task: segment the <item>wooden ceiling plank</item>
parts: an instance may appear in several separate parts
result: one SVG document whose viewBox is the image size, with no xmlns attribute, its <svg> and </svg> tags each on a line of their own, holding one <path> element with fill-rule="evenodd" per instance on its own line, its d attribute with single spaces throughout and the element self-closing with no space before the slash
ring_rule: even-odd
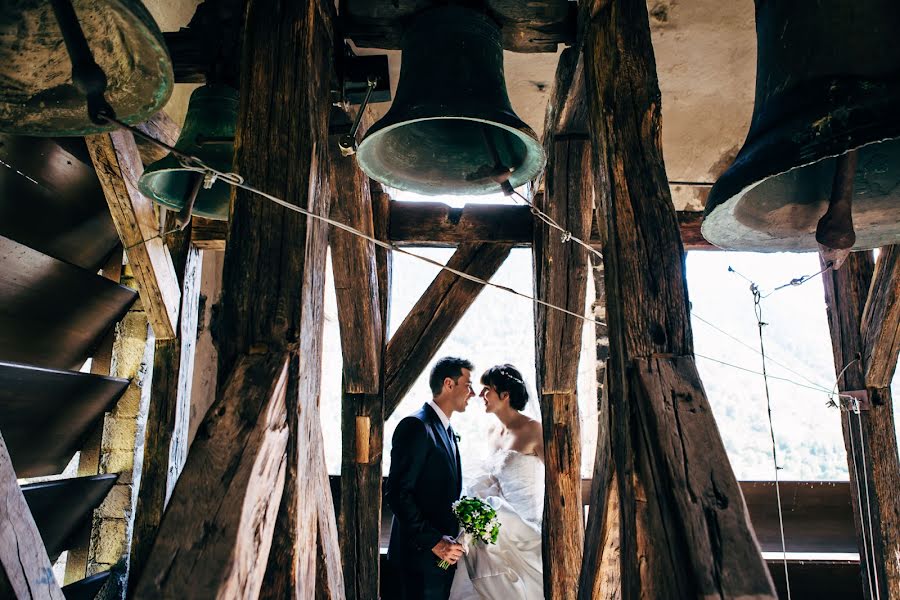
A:
<svg viewBox="0 0 900 600">
<path fill-rule="evenodd" d="M 61 472 L 80 447 L 87 436 L 102 418 L 105 411 L 110 410 L 128 387 L 127 380 L 71 371 L 43 369 L 21 364 L 0 362 L 0 431 L 6 432 L 6 443 L 18 476 L 22 478 L 53 475 Z"/>
<path fill-rule="evenodd" d="M 48 555 L 34 519 L 18 483 L 5 442 L 0 434 L 0 597 L 7 598 L 29 599 L 66 600 L 56 581 Z"/>
<path fill-rule="evenodd" d="M 485 286 L 441 270 L 420 298 L 387 344 L 384 361 L 385 381 L 384 417 L 387 420 L 394 410 Z M 448 261 L 447 266 L 488 281 L 507 258 L 512 247 L 507 244 L 461 244 Z"/>
<path fill-rule="evenodd" d="M 69 549 L 73 534 L 86 529 L 90 530 L 94 510 L 102 503 L 118 478 L 118 474 L 105 474 L 85 477 L 69 478 L 22 485 L 22 492 L 34 518 L 51 561 L 55 562 L 60 554 Z"/>
<path fill-rule="evenodd" d="M 860 332 L 862 338 L 863 358 L 866 370 L 865 375 L 865 385 L 869 388 L 889 388 L 893 379 L 900 350 L 900 246 L 892 245 L 881 249 L 877 262 L 862 317 Z"/>
<path fill-rule="evenodd" d="M 140 296 L 157 340 L 175 338 L 180 300 L 180 289 L 170 254 L 159 233 L 159 223 L 152 202 L 138 191 L 137 181 L 144 170 L 132 132 L 116 130 L 110 133 L 86 136 L 86 142 L 113 219 L 138 283 Z"/>
</svg>

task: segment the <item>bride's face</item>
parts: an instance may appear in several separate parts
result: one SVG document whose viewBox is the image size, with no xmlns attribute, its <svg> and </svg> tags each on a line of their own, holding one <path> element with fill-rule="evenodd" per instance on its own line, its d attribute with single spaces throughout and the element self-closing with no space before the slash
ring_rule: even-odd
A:
<svg viewBox="0 0 900 600">
<path fill-rule="evenodd" d="M 499 407 L 503 402 L 505 398 L 508 403 L 508 394 L 504 393 L 502 398 L 493 386 L 485 386 L 479 395 L 484 400 L 485 409 L 487 413 L 495 413 Z"/>
</svg>

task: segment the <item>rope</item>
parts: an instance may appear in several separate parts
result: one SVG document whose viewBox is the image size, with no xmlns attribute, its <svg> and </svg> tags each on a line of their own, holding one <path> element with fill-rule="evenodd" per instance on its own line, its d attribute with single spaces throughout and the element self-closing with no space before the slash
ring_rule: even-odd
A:
<svg viewBox="0 0 900 600">
<path fill-rule="evenodd" d="M 779 469 L 777 458 L 777 447 L 772 416 L 771 400 L 766 369 L 766 357 L 764 343 L 763 328 L 766 324 L 762 319 L 761 295 L 755 283 L 750 287 L 754 300 L 754 309 L 757 321 L 760 343 L 760 353 L 762 357 L 762 373 L 766 395 L 768 420 L 772 445 L 772 452 L 774 468 L 776 497 L 778 512 L 780 533 L 782 549 L 787 599 L 791 600 L 791 590 L 787 558 L 783 519 L 782 503 L 780 494 Z"/>
<path fill-rule="evenodd" d="M 342 222 L 323 216 L 288 202 L 245 183 L 242 177 L 236 173 L 219 171 L 207 165 L 199 158 L 185 154 L 115 118 L 103 114 L 103 118 L 163 149 L 173 153 L 185 169 L 202 173 L 213 181 L 219 179 L 228 184 L 262 197 L 284 208 L 328 224 L 336 228 L 366 240 L 384 249 L 405 255 L 438 267 L 457 276 L 481 285 L 492 287 L 595 325 L 606 325 L 605 323 L 515 290 L 506 286 L 499 285 L 450 267 L 432 259 L 406 250 L 392 243 L 378 239 Z"/>
<path fill-rule="evenodd" d="M 511 188 L 504 187 L 504 194 L 516 196 L 524 202 L 529 207 L 532 214 L 533 215 L 549 226 L 561 232 L 561 239 L 563 243 L 573 242 L 581 246 L 597 257 L 602 259 L 603 255 L 589 244 L 580 239 L 564 228 L 550 216 L 543 212 L 532 202 L 519 192 Z"/>
</svg>

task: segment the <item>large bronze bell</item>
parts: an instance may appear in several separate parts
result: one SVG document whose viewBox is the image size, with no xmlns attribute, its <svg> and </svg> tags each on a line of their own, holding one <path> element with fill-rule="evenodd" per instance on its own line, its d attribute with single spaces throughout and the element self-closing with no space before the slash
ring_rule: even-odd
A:
<svg viewBox="0 0 900 600">
<path fill-rule="evenodd" d="M 823 246 L 866 249 L 900 242 L 900 45 L 895 38 L 900 30 L 900 4 L 895 0 L 819 0 L 813 3 L 784 0 L 756 0 L 758 51 L 755 106 L 749 134 L 733 165 L 718 179 L 709 196 L 701 233 L 713 244 L 728 249 L 770 252 L 816 250 L 818 240 L 835 239 L 837 245 L 823 242 Z M 845 231 L 826 231 L 839 221 Z"/>
<path fill-rule="evenodd" d="M 450 194 L 484 194 L 500 191 L 504 181 L 515 187 L 534 179 L 546 163 L 543 149 L 535 134 L 512 110 L 505 85 L 500 29 L 487 15 L 459 6 L 443 6 L 418 14 L 404 33 L 402 44 L 402 67 L 395 99 L 389 112 L 371 128 L 360 144 L 357 153 L 358 165 L 372 178 L 388 186 L 427 195 Z"/>
<path fill-rule="evenodd" d="M 110 130 L 115 126 L 95 123 L 88 116 L 86 96 L 72 81 L 72 64 L 56 17 L 48 0 L 4 0 L 0 5 L 0 131 L 20 134 L 50 136 L 82 135 Z M 150 14 L 138 0 L 71 0 L 89 50 L 105 75 L 107 83 L 105 97 L 120 119 L 131 124 L 144 121 L 161 108 L 169 98 L 174 84 L 172 64 L 162 35 Z"/>
<path fill-rule="evenodd" d="M 232 171 L 234 139 L 240 93 L 233 88 L 223 85 L 206 85 L 195 90 L 191 96 L 183 128 L 175 148 L 185 154 L 199 158 L 207 165 L 223 172 Z M 228 220 L 231 186 L 223 182 L 215 182 L 208 188 L 200 186 L 203 175 L 182 165 L 178 158 L 170 154 L 148 166 L 139 180 L 139 189 L 146 196 L 174 210 L 182 210 L 192 194 L 196 193 L 191 214 L 219 220 Z"/>
</svg>

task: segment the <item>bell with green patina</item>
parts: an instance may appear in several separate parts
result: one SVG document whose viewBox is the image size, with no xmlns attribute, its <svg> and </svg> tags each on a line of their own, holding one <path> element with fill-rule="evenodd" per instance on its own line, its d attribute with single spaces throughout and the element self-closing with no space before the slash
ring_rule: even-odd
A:
<svg viewBox="0 0 900 600">
<path fill-rule="evenodd" d="M 73 81 L 71 60 L 50 0 L 4 0 L 0 5 L 0 131 L 21 135 L 46 136 L 80 136 L 112 130 L 116 125 L 94 123 L 89 116 L 86 95 Z M 173 68 L 163 36 L 149 12 L 138 0 L 70 0 L 92 59 L 98 64 L 106 78 L 105 98 L 119 119 L 130 125 L 145 121 L 162 108 L 170 97 L 174 84 Z"/>
<path fill-rule="evenodd" d="M 194 91 L 191 97 L 183 128 L 175 147 L 180 152 L 199 158 L 207 165 L 219 171 L 228 172 L 232 170 L 234 147 L 234 139 L 239 99 L 238 91 L 228 86 L 215 84 L 201 87 Z M 196 171 L 185 168 L 176 156 L 170 155 L 148 166 L 139 180 L 139 190 L 146 196 L 170 209 L 181 210 L 190 194 L 196 178 L 201 176 Z M 200 188 L 191 214 L 218 220 L 228 220 L 231 186 L 221 181 L 215 181 L 210 188 Z"/>
<path fill-rule="evenodd" d="M 388 113 L 368 130 L 356 153 L 359 167 L 372 178 L 388 186 L 427 195 L 474 195 L 500 192 L 502 182 L 517 187 L 534 179 L 541 171 L 546 161 L 542 146 L 534 131 L 513 112 L 506 89 L 500 29 L 490 16 L 477 10 L 451 5 L 427 10 L 415 16 L 403 35 L 401 71 L 394 103 Z"/>
</svg>

